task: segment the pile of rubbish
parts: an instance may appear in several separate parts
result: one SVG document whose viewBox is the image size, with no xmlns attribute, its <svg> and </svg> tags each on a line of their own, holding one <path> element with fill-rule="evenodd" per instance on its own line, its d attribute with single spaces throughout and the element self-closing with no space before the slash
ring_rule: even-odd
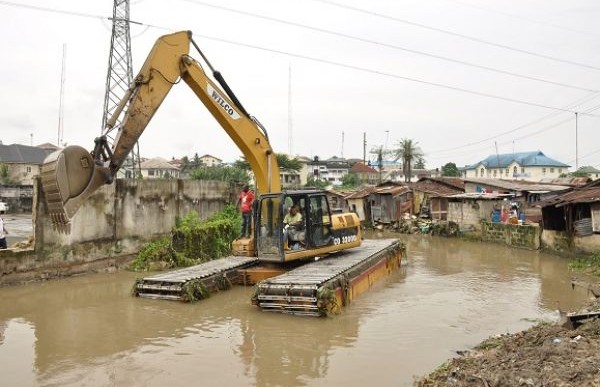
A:
<svg viewBox="0 0 600 387">
<path fill-rule="evenodd" d="M 377 224 L 374 228 L 381 230 L 385 229 L 405 234 L 427 234 L 439 236 L 455 237 L 459 235 L 460 231 L 458 223 L 450 221 L 439 220 L 435 219 L 419 218 L 413 215 L 405 215 L 401 220 L 388 224 Z"/>
<path fill-rule="evenodd" d="M 458 357 L 450 360 L 430 374 L 415 381 L 415 385 L 422 387 L 461 386 L 465 387 L 486 386 L 600 386 L 600 312 L 600 301 L 594 300 L 583 309 L 576 313 L 563 316 L 557 324 L 541 323 L 525 331 L 514 334 L 508 334 L 490 338 L 471 350 L 457 351 Z M 577 324 L 572 323 L 577 317 Z"/>
</svg>

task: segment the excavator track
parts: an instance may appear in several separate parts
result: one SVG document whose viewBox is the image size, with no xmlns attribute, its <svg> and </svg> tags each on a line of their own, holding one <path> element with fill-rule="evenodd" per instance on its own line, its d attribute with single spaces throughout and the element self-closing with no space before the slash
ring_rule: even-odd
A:
<svg viewBox="0 0 600 387">
<path fill-rule="evenodd" d="M 334 306 L 338 309 L 344 306 L 378 280 L 399 268 L 405 250 L 403 244 L 398 240 L 365 240 L 360 248 L 346 250 L 330 256 L 325 259 L 304 265 L 281 275 L 261 281 L 257 286 L 257 291 L 252 303 L 267 311 L 308 316 L 320 316 L 327 315 Z"/>
<path fill-rule="evenodd" d="M 238 271 L 258 263 L 258 258 L 250 257 L 229 256 L 186 268 L 181 269 L 144 278 L 137 281 L 135 287 L 135 292 L 137 296 L 147 298 L 186 301 L 191 301 L 186 298 L 186 284 L 193 282 L 201 283 L 201 286 L 210 291 L 216 289 L 220 289 L 220 284 L 224 281 L 234 283 L 238 275 Z"/>
</svg>

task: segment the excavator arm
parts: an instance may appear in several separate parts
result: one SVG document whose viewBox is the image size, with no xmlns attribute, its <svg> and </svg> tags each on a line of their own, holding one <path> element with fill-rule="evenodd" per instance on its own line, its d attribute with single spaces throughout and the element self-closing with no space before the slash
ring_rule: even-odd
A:
<svg viewBox="0 0 600 387">
<path fill-rule="evenodd" d="M 256 180 L 257 190 L 261 193 L 281 192 L 279 169 L 265 129 L 256 119 L 248 114 L 219 73 L 214 70 L 192 39 L 191 31 L 183 31 L 160 37 L 155 44 L 131 87 L 121 101 L 112 117 L 107 122 L 107 130 L 112 129 L 122 113 L 123 117 L 112 146 L 108 142 L 106 134 L 97 138 L 92 153 L 79 146 L 69 146 L 48 156 L 42 166 L 42 185 L 45 193 L 48 212 L 54 224 L 67 224 L 85 200 L 102 185 L 111 183 L 145 129 L 172 87 L 182 79 L 194 92 L 234 142 L 248 161 Z M 210 79 L 198 61 L 188 55 L 190 43 L 196 47 L 221 87 Z"/>
</svg>

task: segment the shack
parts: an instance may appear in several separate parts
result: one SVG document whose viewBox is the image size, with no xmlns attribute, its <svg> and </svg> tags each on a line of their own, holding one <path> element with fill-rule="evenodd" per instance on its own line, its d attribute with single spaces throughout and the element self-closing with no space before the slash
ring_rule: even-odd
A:
<svg viewBox="0 0 600 387">
<path fill-rule="evenodd" d="M 500 208 L 509 199 L 513 198 L 513 194 L 487 193 L 464 193 L 453 195 L 448 197 L 448 220 L 459 224 L 461 228 L 470 228 L 476 230 L 481 230 L 481 222 L 486 221 L 491 222 L 492 218 L 492 214 L 494 210 Z"/>
<path fill-rule="evenodd" d="M 362 224 L 366 221 L 371 221 L 372 217 L 371 218 L 370 204 L 368 200 L 369 194 L 375 190 L 375 187 L 371 186 L 370 187 L 366 187 L 358 191 L 348 194 L 345 198 L 348 204 L 350 211 L 356 213 Z"/>
<path fill-rule="evenodd" d="M 543 182 L 539 182 L 520 180 L 491 179 L 481 178 L 469 178 L 465 180 L 465 193 L 471 193 L 476 192 L 480 193 L 497 194 L 507 194 L 512 196 L 513 203 L 517 203 L 520 211 L 531 222 L 537 223 L 541 221 L 541 214 L 540 207 L 535 205 L 539 202 L 555 196 L 560 193 L 568 191 L 573 188 L 569 180 L 555 180 Z M 573 184 L 578 184 L 578 180 Z"/>
<path fill-rule="evenodd" d="M 542 224 L 543 228 L 542 241 L 547 246 L 560 250 L 566 249 L 579 251 L 592 252 L 600 249 L 600 179 L 585 185 L 557 195 L 540 203 L 542 215 Z"/>
<path fill-rule="evenodd" d="M 385 182 L 375 187 L 373 191 L 368 194 L 368 202 L 370 206 L 372 223 L 382 223 L 387 224 L 401 220 L 404 214 L 412 215 L 412 192 L 408 186 L 393 182 Z"/>
<path fill-rule="evenodd" d="M 458 178 L 446 178 L 442 177 L 438 178 L 424 177 L 417 182 L 411 185 L 411 189 L 413 193 L 413 213 L 417 214 L 421 217 L 442 220 L 448 220 L 448 198 L 453 195 L 464 193 L 464 183 L 462 179 Z"/>
</svg>

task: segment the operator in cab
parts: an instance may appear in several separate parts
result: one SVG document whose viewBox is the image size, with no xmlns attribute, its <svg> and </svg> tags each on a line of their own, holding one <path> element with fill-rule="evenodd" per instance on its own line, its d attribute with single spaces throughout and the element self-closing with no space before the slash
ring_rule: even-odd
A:
<svg viewBox="0 0 600 387">
<path fill-rule="evenodd" d="M 284 242 L 287 246 L 291 246 L 295 249 L 298 249 L 304 246 L 305 233 L 303 230 L 303 218 L 299 208 L 299 204 L 294 204 L 290 209 L 288 214 L 286 214 L 283 221 L 284 225 Z"/>
</svg>

